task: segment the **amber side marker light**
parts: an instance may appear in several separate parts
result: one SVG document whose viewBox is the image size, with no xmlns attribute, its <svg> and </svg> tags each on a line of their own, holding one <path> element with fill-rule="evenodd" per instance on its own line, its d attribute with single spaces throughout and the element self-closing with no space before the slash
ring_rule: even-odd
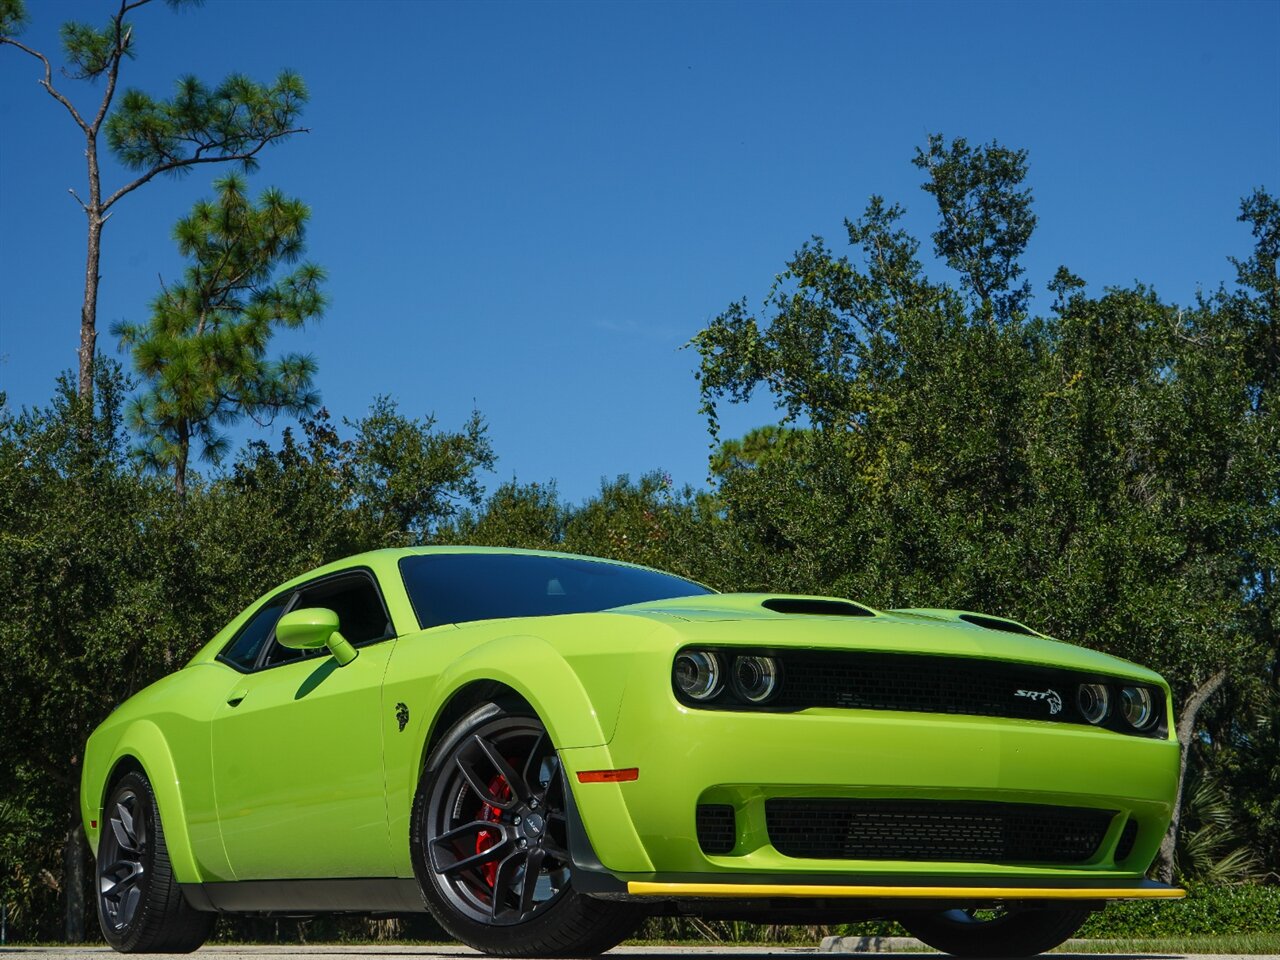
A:
<svg viewBox="0 0 1280 960">
<path fill-rule="evenodd" d="M 580 783 L 605 783 L 628 782 L 638 780 L 639 772 L 638 768 L 627 768 L 608 770 L 580 771 L 577 775 Z"/>
</svg>

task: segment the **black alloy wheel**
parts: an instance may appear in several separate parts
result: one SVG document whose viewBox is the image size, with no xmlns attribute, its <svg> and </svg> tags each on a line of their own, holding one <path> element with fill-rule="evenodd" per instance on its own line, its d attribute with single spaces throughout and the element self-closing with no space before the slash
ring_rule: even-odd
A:
<svg viewBox="0 0 1280 960">
<path fill-rule="evenodd" d="M 434 831 L 428 845 L 430 866 L 456 909 L 475 921 L 503 926 L 527 921 L 567 889 L 570 869 L 565 832 L 564 793 L 559 761 L 541 724 L 525 718 L 506 718 L 487 725 L 485 731 L 471 734 L 450 755 L 450 767 L 442 771 L 443 783 L 433 793 L 429 815 Z"/>
<path fill-rule="evenodd" d="M 194 910 L 187 903 L 172 871 L 158 808 L 149 780 L 141 771 L 129 771 L 115 781 L 103 809 L 96 870 L 98 915 L 104 938 L 117 951 L 147 953 L 186 953 L 201 947 L 210 934 L 217 915 Z"/>
<path fill-rule="evenodd" d="M 959 909 L 903 917 L 900 922 L 912 935 L 938 950 L 962 957 L 1029 957 L 1061 945 L 1079 929 L 1091 913 L 1090 908 L 1064 904 L 1047 903 L 1042 907 L 996 907 L 989 909 Z"/>
<path fill-rule="evenodd" d="M 145 860 L 147 849 L 146 815 L 136 791 L 129 787 L 122 787 L 112 796 L 111 805 L 104 813 L 105 823 L 99 856 L 98 885 L 103 924 L 117 933 L 127 928 L 133 920 L 142 899 L 146 874 Z"/>
<path fill-rule="evenodd" d="M 584 897 L 573 889 L 567 827 L 565 778 L 558 755 L 542 722 L 521 705 L 485 704 L 457 723 L 433 752 L 419 787 L 412 828 L 415 866 L 429 907 L 446 931 L 484 952 L 502 955 L 591 955 L 610 948 L 628 935 L 642 915 L 632 905 Z"/>
</svg>

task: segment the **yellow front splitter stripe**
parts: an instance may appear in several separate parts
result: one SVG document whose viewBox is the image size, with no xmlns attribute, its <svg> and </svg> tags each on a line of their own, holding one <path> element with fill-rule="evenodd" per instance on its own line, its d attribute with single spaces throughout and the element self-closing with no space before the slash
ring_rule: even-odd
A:
<svg viewBox="0 0 1280 960">
<path fill-rule="evenodd" d="M 1185 890 L 1161 886 L 1126 888 L 1064 888 L 1026 887 L 821 885 L 773 884 L 686 883 L 628 881 L 628 894 L 639 896 L 670 897 L 700 897 L 746 899 L 770 897 L 824 898 L 953 899 L 1001 899 L 1096 900 L 1156 898 L 1177 899 L 1185 897 Z"/>
</svg>

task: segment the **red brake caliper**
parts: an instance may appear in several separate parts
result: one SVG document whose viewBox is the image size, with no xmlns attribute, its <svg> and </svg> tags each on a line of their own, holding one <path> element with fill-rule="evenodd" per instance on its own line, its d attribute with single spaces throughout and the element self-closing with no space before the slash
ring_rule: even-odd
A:
<svg viewBox="0 0 1280 960">
<path fill-rule="evenodd" d="M 513 795 L 510 786 L 502 776 L 495 776 L 488 785 L 491 795 L 503 801 L 507 800 Z M 476 854 L 481 853 L 498 843 L 500 835 L 495 831 L 482 830 L 476 836 Z M 483 802 L 477 819 L 494 822 L 498 822 L 501 815 L 500 808 Z M 494 887 L 496 881 L 497 861 L 484 864 L 481 868 L 482 874 L 490 888 Z"/>
</svg>

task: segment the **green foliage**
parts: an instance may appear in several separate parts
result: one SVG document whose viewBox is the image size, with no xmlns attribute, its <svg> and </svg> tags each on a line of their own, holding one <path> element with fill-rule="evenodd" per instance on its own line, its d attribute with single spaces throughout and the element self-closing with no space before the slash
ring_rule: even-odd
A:
<svg viewBox="0 0 1280 960">
<path fill-rule="evenodd" d="M 434 417 L 419 419 L 404 417 L 390 398 L 378 397 L 368 415 L 355 422 L 356 434 L 349 451 L 352 494 L 359 506 L 382 529 L 397 531 L 406 542 L 424 542 L 437 524 L 452 518 L 463 504 L 478 505 L 483 494 L 477 471 L 492 469 L 496 459 L 487 438 L 487 426 L 480 414 L 474 411 L 458 433 L 436 433 Z"/>
<path fill-rule="evenodd" d="M 8 908 L 13 937 L 50 939 L 62 929 L 56 917 L 63 887 L 61 843 L 76 818 L 80 752 L 89 733 L 118 703 L 179 665 L 254 598 L 299 573 L 355 552 L 408 542 L 445 521 L 477 485 L 473 473 L 492 462 L 481 419 L 474 415 L 458 433 L 436 429 L 432 421 L 407 418 L 385 399 L 349 425 L 354 437 L 342 438 L 323 411 L 303 421 L 301 437 L 286 429 L 278 449 L 257 441 L 244 448 L 227 474 L 206 481 L 195 477 L 181 505 L 161 479 L 139 470 L 130 453 L 123 412 L 131 383 L 114 364 L 98 369 L 95 407 L 89 409 L 67 378 L 50 406 L 17 412 L 0 405 L 0 642 L 8 652 L 0 680 L 0 750 L 7 761 L 0 787 L 0 897 Z M 408 487 L 379 485 L 378 478 L 411 475 L 425 464 L 430 468 Z"/>
<path fill-rule="evenodd" d="M 23 0 L 0 0 L 0 37 L 12 37 L 20 34 L 30 20 Z"/>
<path fill-rule="evenodd" d="M 6 409 L 0 419 L 0 642 L 6 649 L 5 669 L 0 672 L 0 752 L 6 759 L 0 802 L 19 812 L 16 836 L 4 840 L 18 859 L 5 859 L 3 896 L 32 929 L 48 929 L 62 879 L 60 846 L 63 834 L 75 821 L 79 756 L 89 732 L 125 690 L 137 689 L 178 662 L 173 618 L 183 616 L 159 598 L 172 548 L 172 513 L 150 484 L 129 468 L 120 411 L 128 384 L 116 371 L 104 370 L 98 376 L 99 407 L 90 410 L 65 379 L 51 407 L 16 414 Z"/>
<path fill-rule="evenodd" d="M 513 479 L 502 484 L 485 500 L 482 509 L 464 511 L 455 521 L 438 532 L 434 542 L 445 544 L 463 544 L 555 550 L 563 547 L 566 523 L 571 510 L 559 500 L 554 482 L 521 484 Z"/>
<path fill-rule="evenodd" d="M 1244 827 L 1241 812 L 1232 802 L 1224 786 L 1209 775 L 1201 774 L 1188 783 L 1184 799 L 1183 822 L 1176 852 L 1176 863 L 1181 874 L 1212 885 L 1262 879 L 1261 861 L 1256 852 L 1239 842 L 1243 839 Z"/>
<path fill-rule="evenodd" d="M 742 439 L 730 439 L 721 443 L 710 458 L 710 470 L 713 477 L 724 478 L 735 471 L 748 470 L 769 462 L 788 459 L 797 453 L 800 430 L 776 425 L 766 425 L 749 431 Z"/>
<path fill-rule="evenodd" d="M 513 480 L 500 486 L 477 510 L 467 510 L 439 531 L 433 542 L 471 544 L 557 550 L 641 563 L 699 579 L 717 573 L 711 555 L 715 519 L 706 512 L 715 505 L 691 489 L 674 490 L 669 474 L 654 471 L 634 480 L 626 475 L 602 482 L 599 493 L 579 505 L 564 504 L 557 496 L 554 484 L 520 484 Z"/>
<path fill-rule="evenodd" d="M 308 207 L 274 189 L 264 191 L 257 205 L 248 197 L 244 180 L 233 174 L 216 181 L 217 200 L 197 202 L 190 215 L 179 221 L 174 232 L 179 251 L 190 260 L 181 282 L 164 286 L 153 304 L 148 324 L 118 324 L 114 330 L 131 350 L 136 371 L 145 378 L 149 387 L 129 405 L 129 424 L 143 436 L 145 462 L 159 470 L 173 470 L 178 491 L 183 492 L 191 443 L 200 442 L 205 458 L 217 463 L 225 450 L 225 438 L 219 429 L 245 416 L 264 423 L 280 412 L 300 413 L 312 409 L 318 398 L 311 384 L 316 365 L 311 357 L 293 353 L 271 361 L 266 356 L 272 334 L 279 328 L 294 329 L 321 316 L 327 300 L 321 289 L 325 271 L 310 262 L 280 276 L 280 267 L 297 262 L 304 249 Z"/>
<path fill-rule="evenodd" d="M 926 148 L 917 150 L 913 163 L 930 175 L 922 188 L 936 198 L 941 225 L 933 235 L 936 254 L 960 275 L 961 285 L 971 297 L 975 314 L 1003 324 L 1023 314 L 1032 291 L 1029 282 L 1013 285 L 1024 272 L 1018 261 L 1035 227 L 1037 218 L 1031 211 L 1032 191 L 1020 189 L 1027 173 L 1026 150 L 1012 151 L 994 143 L 973 150 L 962 137 L 947 143 L 941 135 L 930 135 Z"/>
<path fill-rule="evenodd" d="M 302 131 L 296 126 L 309 95 L 300 75 L 284 70 L 272 84 L 260 84 L 241 74 L 232 74 L 213 88 L 191 75 L 180 79 L 171 100 L 156 99 L 134 88 L 125 91 L 115 112 L 106 120 L 107 145 L 124 165 L 135 170 L 163 169 L 178 172 L 196 162 L 235 159 L 247 173 L 257 167 L 257 154 L 263 146 Z"/>
<path fill-rule="evenodd" d="M 70 66 L 67 75 L 76 80 L 94 79 L 105 73 L 110 67 L 118 45 L 122 56 L 132 58 L 134 54 L 127 38 L 132 34 L 132 28 L 125 22 L 120 22 L 118 29 L 115 20 L 102 30 L 81 22 L 69 21 L 62 24 L 59 31 L 65 56 Z"/>
<path fill-rule="evenodd" d="M 1188 899 L 1175 903 L 1162 903 L 1155 901 L 1133 901 L 1112 903 L 1103 911 L 1093 915 L 1077 935 L 1081 937 L 1170 937 L 1184 935 L 1231 933 L 1235 934 L 1274 932 L 1280 931 L 1280 885 L 1196 885 L 1188 886 Z"/>
<path fill-rule="evenodd" d="M 932 139 L 916 159 L 939 206 L 938 254 L 959 271 L 964 296 L 925 277 L 915 254 L 917 243 L 897 226 L 902 211 L 875 197 L 847 229 L 855 257 L 833 255 L 817 237 L 792 257 L 756 316 L 739 300 L 697 336 L 704 403 L 714 430 L 716 402 L 742 400 L 762 385 L 793 419 L 811 424 L 782 457 L 722 475 L 718 492 L 731 542 L 721 552 L 730 584 L 852 594 L 875 604 L 959 606 L 1009 614 L 1070 640 L 1094 645 L 1165 670 L 1183 697 L 1226 663 L 1245 673 L 1266 658 L 1249 617 L 1254 571 L 1239 545 L 1261 548 L 1275 537 L 1259 520 L 1275 501 L 1276 434 L 1259 431 L 1249 406 L 1263 384 L 1246 363 L 1248 336 L 1228 296 L 1179 311 L 1142 287 L 1089 297 L 1065 270 L 1054 280 L 1059 309 L 1046 319 L 1024 317 L 1017 258 L 1032 228 L 1023 154 Z"/>
</svg>

